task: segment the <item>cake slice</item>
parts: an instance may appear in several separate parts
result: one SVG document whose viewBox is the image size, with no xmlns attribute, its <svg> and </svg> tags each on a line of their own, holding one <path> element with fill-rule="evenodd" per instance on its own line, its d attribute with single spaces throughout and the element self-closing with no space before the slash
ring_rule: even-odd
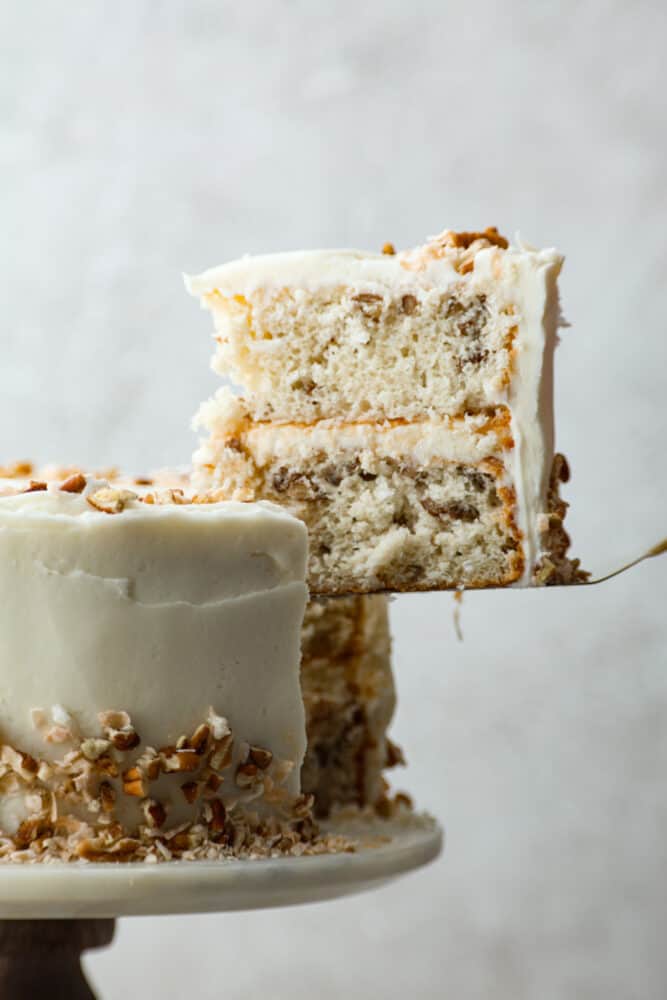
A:
<svg viewBox="0 0 667 1000">
<path fill-rule="evenodd" d="M 307 748 L 301 774 L 303 792 L 314 795 L 316 815 L 325 816 L 340 806 L 381 807 L 386 799 L 386 784 L 383 777 L 384 769 L 402 761 L 402 755 L 386 734 L 396 706 L 392 671 L 387 599 L 381 596 L 361 596 L 312 602 L 307 606 L 302 635 L 301 683 L 306 714 Z"/>
<path fill-rule="evenodd" d="M 306 746 L 305 719 L 299 679 L 301 625 L 305 606 L 306 533 L 302 524 L 280 508 L 267 504 L 192 502 L 177 492 L 138 494 L 75 472 L 59 483 L 35 479 L 26 467 L 6 477 L 0 498 L 0 572 L 2 592 L 0 664 L 0 857 L 9 860 L 160 860 L 269 853 L 303 846 L 313 832 L 308 818 L 312 800 L 301 794 L 299 774 Z"/>
<path fill-rule="evenodd" d="M 301 422 L 329 419 L 352 421 L 393 419 L 416 420 L 511 405 L 537 411 L 542 390 L 548 397 L 551 359 L 559 317 L 557 283 L 563 257 L 555 251 L 512 246 L 491 227 L 483 233 L 443 233 L 422 247 L 398 254 L 370 254 L 357 251 L 318 251 L 247 257 L 187 279 L 187 287 L 213 315 L 217 347 L 212 367 L 242 387 L 249 410 L 256 421 Z"/>
<path fill-rule="evenodd" d="M 556 251 L 511 247 L 493 228 L 481 233 L 445 233 L 413 251 L 380 255 L 333 251 L 246 258 L 189 280 L 189 287 L 215 315 L 218 345 L 215 368 L 245 385 L 240 399 L 224 388 L 201 408 L 196 423 L 208 433 L 194 457 L 194 484 L 243 501 L 265 498 L 281 503 L 307 524 L 310 538 L 308 584 L 315 595 L 576 582 L 583 577 L 576 561 L 567 559 L 569 541 L 562 525 L 566 507 L 557 492 L 567 475 L 566 463 L 553 452 L 552 371 L 559 316 L 557 278 L 563 259 Z"/>
</svg>

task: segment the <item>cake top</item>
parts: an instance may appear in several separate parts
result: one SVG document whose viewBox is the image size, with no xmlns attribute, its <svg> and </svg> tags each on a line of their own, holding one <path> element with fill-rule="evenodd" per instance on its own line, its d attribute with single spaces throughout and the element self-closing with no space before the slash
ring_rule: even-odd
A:
<svg viewBox="0 0 667 1000">
<path fill-rule="evenodd" d="M 218 499 L 214 491 L 188 496 L 181 488 L 165 488 L 138 493 L 116 484 L 77 472 L 59 482 L 5 477 L 0 490 L 0 528 L 6 544 L 15 546 L 20 559 L 29 558 L 55 574 L 83 573 L 91 579 L 105 579 L 111 584 L 132 579 L 135 595 L 144 600 L 184 600 L 201 605 L 304 580 L 308 536 L 304 525 L 282 508 L 269 502 L 243 503 Z M 159 561 L 161 573 L 152 572 Z"/>
<path fill-rule="evenodd" d="M 496 267 L 499 259 L 528 258 L 537 266 L 562 260 L 560 254 L 553 249 L 537 250 L 523 243 L 513 246 L 492 226 L 481 232 L 454 232 L 449 230 L 428 239 L 424 245 L 397 253 L 389 243 L 381 254 L 351 249 L 339 249 L 287 252 L 255 256 L 247 255 L 239 259 L 208 270 L 197 276 L 185 276 L 186 287 L 194 296 L 205 296 L 217 292 L 224 294 L 250 294 L 259 288 L 296 286 L 308 288 L 345 284 L 400 286 L 407 284 L 440 285 L 454 283 L 477 269 L 487 275 Z"/>
<path fill-rule="evenodd" d="M 260 514 L 270 519 L 284 520 L 286 516 L 282 507 L 262 500 L 254 504 L 237 503 L 220 498 L 216 490 L 188 494 L 182 487 L 150 485 L 156 481 L 151 478 L 137 479 L 137 491 L 127 488 L 125 479 L 111 480 L 76 471 L 62 479 L 51 479 L 12 477 L 0 477 L 0 513 L 45 514 L 71 517 L 100 514 L 114 515 L 124 513 L 144 515 L 152 512 L 172 515 L 177 512 L 184 517 L 203 516 L 215 516 L 219 518 L 252 518 Z"/>
<path fill-rule="evenodd" d="M 24 492 L 39 492 L 56 484 L 61 487 L 67 483 L 65 492 L 82 493 L 81 477 L 104 481 L 115 486 L 125 488 L 142 496 L 155 491 L 160 491 L 163 501 L 169 496 L 162 491 L 169 489 L 179 491 L 184 496 L 190 485 L 190 467 L 162 468 L 136 476 L 125 474 L 117 466 L 108 466 L 91 469 L 77 464 L 62 465 L 55 463 L 38 465 L 28 460 L 19 460 L 0 466 L 0 497 L 11 493 Z"/>
</svg>

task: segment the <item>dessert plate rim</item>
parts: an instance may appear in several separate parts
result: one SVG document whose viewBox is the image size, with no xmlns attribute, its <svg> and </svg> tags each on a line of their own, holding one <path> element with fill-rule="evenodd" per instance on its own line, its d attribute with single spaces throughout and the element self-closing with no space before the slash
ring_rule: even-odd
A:
<svg viewBox="0 0 667 1000">
<path fill-rule="evenodd" d="M 411 814 L 388 820 L 344 817 L 324 825 L 326 830 L 357 841 L 355 852 L 248 860 L 196 861 L 175 861 L 158 864 L 135 863 L 74 863 L 0 864 L 0 919 L 102 918 L 193 913 L 231 912 L 327 901 L 373 889 L 432 862 L 442 850 L 445 835 L 439 824 L 427 814 Z"/>
</svg>

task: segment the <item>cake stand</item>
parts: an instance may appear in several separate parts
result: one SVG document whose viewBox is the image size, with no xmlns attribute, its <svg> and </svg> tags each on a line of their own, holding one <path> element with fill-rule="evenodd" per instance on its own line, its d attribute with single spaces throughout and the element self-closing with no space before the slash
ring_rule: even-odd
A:
<svg viewBox="0 0 667 1000">
<path fill-rule="evenodd" d="M 94 996 L 82 972 L 80 958 L 83 951 L 112 943 L 115 917 L 237 911 L 326 901 L 375 888 L 435 860 L 443 846 L 443 831 L 431 817 L 411 814 L 392 820 L 341 819 L 326 828 L 356 841 L 355 852 L 275 859 L 181 862 L 158 864 L 77 864 L 19 865 L 0 867 L 0 1000 L 17 1000 L 48 995 L 51 1000 L 89 1000 Z"/>
</svg>

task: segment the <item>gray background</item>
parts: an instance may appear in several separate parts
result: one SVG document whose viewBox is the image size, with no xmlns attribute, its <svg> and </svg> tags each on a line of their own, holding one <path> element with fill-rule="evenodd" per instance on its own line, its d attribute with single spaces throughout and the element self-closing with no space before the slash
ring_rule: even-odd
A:
<svg viewBox="0 0 667 1000">
<path fill-rule="evenodd" d="M 558 444 L 572 460 L 570 531 L 587 566 L 603 571 L 664 535 L 667 212 L 665 104 L 667 20 L 663 3 L 419 2 L 87 2 L 4 4 L 1 9 L 0 247 L 2 253 L 0 455 L 123 465 L 132 470 L 188 460 L 193 444 L 188 418 L 217 382 L 208 369 L 210 320 L 183 291 L 180 275 L 250 251 L 342 245 L 410 245 L 443 228 L 498 227 L 568 254 L 562 284 L 565 312 L 572 323 L 558 352 Z M 291 911 L 122 921 L 115 947 L 87 962 L 105 998 L 322 997 L 656 1000 L 667 993 L 665 866 L 667 862 L 667 687 L 665 565 L 656 560 L 596 590 L 467 595 L 463 608 L 464 643 L 455 640 L 449 595 L 402 598 L 392 607 L 400 704 L 394 730 L 412 762 L 399 781 L 448 825 L 448 852 L 434 867 L 372 895 Z"/>
</svg>

